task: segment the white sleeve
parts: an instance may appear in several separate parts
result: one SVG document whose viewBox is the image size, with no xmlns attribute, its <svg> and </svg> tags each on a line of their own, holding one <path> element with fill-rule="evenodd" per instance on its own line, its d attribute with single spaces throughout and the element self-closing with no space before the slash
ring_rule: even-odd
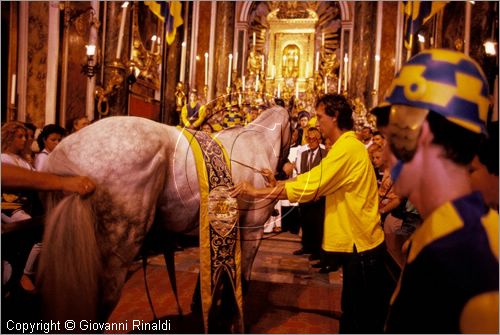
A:
<svg viewBox="0 0 500 335">
<path fill-rule="evenodd" d="M 46 153 L 42 152 L 38 154 L 37 153 L 35 160 L 34 166 L 36 171 L 42 171 L 48 156 Z"/>
<path fill-rule="evenodd" d="M 1 162 L 5 164 L 13 165 L 17 165 L 17 164 L 10 155 L 1 153 Z"/>
</svg>

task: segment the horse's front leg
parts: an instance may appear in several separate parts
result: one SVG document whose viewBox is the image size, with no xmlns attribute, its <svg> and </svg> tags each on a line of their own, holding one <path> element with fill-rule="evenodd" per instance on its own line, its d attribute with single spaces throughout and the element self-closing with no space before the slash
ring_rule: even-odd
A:
<svg viewBox="0 0 500 335">
<path fill-rule="evenodd" d="M 247 282 L 249 282 L 251 278 L 252 267 L 264 233 L 264 226 L 266 214 L 259 210 L 257 211 L 248 211 L 240 217 L 240 225 L 242 225 L 242 229 L 240 229 L 240 233 L 242 262 L 242 269 L 243 279 Z"/>
</svg>

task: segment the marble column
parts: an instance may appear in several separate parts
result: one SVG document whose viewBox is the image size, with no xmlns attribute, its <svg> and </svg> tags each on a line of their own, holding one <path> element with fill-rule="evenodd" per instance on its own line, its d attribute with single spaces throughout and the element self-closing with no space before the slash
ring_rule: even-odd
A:
<svg viewBox="0 0 500 335">
<path fill-rule="evenodd" d="M 118 38 L 122 13 L 122 7 L 123 1 L 111 1 L 106 3 L 107 9 L 105 18 L 106 22 L 104 61 L 104 78 L 101 84 L 105 89 L 113 74 L 111 73 L 114 69 L 109 66 L 116 58 L 116 50 L 118 43 Z M 110 95 L 108 100 L 109 106 L 109 116 L 128 115 L 127 105 L 128 89 L 125 71 L 122 71 L 123 79 L 120 88 L 116 89 L 114 93 Z M 123 45 L 121 53 L 121 61 L 126 62 L 130 53 L 130 38 L 131 12 L 134 8 L 131 1 L 128 7 L 123 40 Z M 101 118 L 101 115 L 95 115 Z"/>
<path fill-rule="evenodd" d="M 59 37 L 60 15 L 59 8 L 54 6 L 54 2 L 53 1 L 49 7 L 48 30 L 47 53 L 48 54 L 47 61 L 47 77 L 45 95 L 46 93 L 45 108 L 45 124 L 52 124 L 56 123 L 57 98 L 58 74 L 58 68 L 59 44 L 60 40 Z M 64 115 L 61 115 L 62 119 L 60 124 L 65 125 Z"/>
<path fill-rule="evenodd" d="M 235 2 L 224 1 L 217 3 L 217 11 L 215 39 L 215 67 L 214 71 L 215 79 L 215 87 L 216 97 L 226 94 L 228 67 L 228 55 L 233 51 L 234 30 L 235 8 Z"/>
<path fill-rule="evenodd" d="M 377 2 L 371 2 L 364 1 L 360 2 L 355 2 L 355 13 L 353 35 L 353 41 L 352 56 L 349 61 L 352 61 L 349 94 L 352 98 L 359 97 L 368 107 L 371 102 L 371 95 L 373 83 L 373 72 L 375 60 L 375 52 L 376 24 Z"/>
<path fill-rule="evenodd" d="M 179 125 L 179 116 L 176 112 L 175 97 L 175 93 L 176 85 L 180 78 L 180 69 L 182 46 L 182 42 L 186 40 L 187 46 L 191 43 L 190 39 L 192 16 L 192 2 L 187 2 L 182 2 L 183 24 L 177 28 L 176 37 L 172 45 L 165 44 L 164 54 L 162 59 L 163 65 L 162 69 L 161 110 L 161 122 L 170 125 Z M 188 86 L 185 82 L 185 92 L 188 96 Z"/>
<path fill-rule="evenodd" d="M 178 125 L 179 121 L 179 117 L 176 112 L 175 97 L 175 89 L 176 85 L 179 80 L 180 63 L 182 44 L 184 36 L 185 36 L 184 31 L 188 23 L 186 23 L 177 28 L 176 37 L 172 45 L 167 46 L 165 50 L 166 51 L 163 58 L 164 70 L 162 74 L 163 78 L 163 87 L 161 100 L 162 102 L 162 122 L 171 125 Z M 183 5 L 188 3 L 183 1 Z M 184 5 L 183 7 L 183 11 L 185 10 Z"/>
<path fill-rule="evenodd" d="M 378 94 L 378 100 L 380 103 L 383 99 L 387 90 L 392 82 L 395 72 L 395 64 L 394 59 L 396 58 L 398 45 L 396 42 L 397 30 L 397 21 L 389 18 L 396 18 L 398 15 L 398 3 L 388 1 L 383 3 L 382 37 L 382 47 L 380 51 L 381 60 L 380 63 L 380 78 Z"/>
</svg>

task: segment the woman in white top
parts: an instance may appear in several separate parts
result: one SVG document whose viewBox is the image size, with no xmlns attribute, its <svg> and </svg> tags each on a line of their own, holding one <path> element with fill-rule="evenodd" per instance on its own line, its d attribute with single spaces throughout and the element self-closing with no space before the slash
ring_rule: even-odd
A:
<svg viewBox="0 0 500 335">
<path fill-rule="evenodd" d="M 7 164 L 13 165 L 31 170 L 34 168 L 23 158 L 23 152 L 24 152 L 27 140 L 27 129 L 22 123 L 15 121 L 5 123 L 1 130 L 1 136 L 2 140 L 1 149 L 1 162 Z"/>
<path fill-rule="evenodd" d="M 5 123 L 1 130 L 1 137 L 2 141 L 1 148 L 1 163 L 7 164 L 23 168 L 29 170 L 34 170 L 30 163 L 24 157 L 24 153 L 27 142 L 27 129 L 22 123 L 15 121 Z M 12 194 L 2 193 L 2 200 L 17 205 L 21 205 L 21 207 L 12 211 L 3 209 L 1 214 L 2 222 L 9 223 L 30 219 L 31 215 L 29 213 L 32 205 L 29 201 L 29 197 L 22 193 Z M 41 243 L 37 243 L 33 247 L 28 257 L 21 282 L 22 287 L 30 291 L 34 291 L 34 287 L 28 275 L 33 274 L 34 264 L 41 249 Z"/>
<path fill-rule="evenodd" d="M 37 139 L 38 144 L 41 151 L 35 158 L 35 169 L 38 171 L 42 171 L 46 160 L 51 151 L 52 152 L 62 139 L 65 134 L 65 129 L 55 124 L 50 124 L 45 126 L 40 134 Z"/>
</svg>

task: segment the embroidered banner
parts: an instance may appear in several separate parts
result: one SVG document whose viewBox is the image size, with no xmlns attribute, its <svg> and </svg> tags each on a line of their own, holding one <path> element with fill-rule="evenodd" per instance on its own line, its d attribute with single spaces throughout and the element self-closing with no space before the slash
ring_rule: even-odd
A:
<svg viewBox="0 0 500 335">
<path fill-rule="evenodd" d="M 205 332 L 233 332 L 244 333 L 241 278 L 241 255 L 238 224 L 239 214 L 236 199 L 231 197 L 228 189 L 233 186 L 231 175 L 229 157 L 220 143 L 205 132 L 198 131 L 192 132 L 185 128 L 181 130 L 188 140 L 193 151 L 195 158 L 200 190 L 200 270 L 202 307 Z"/>
</svg>

